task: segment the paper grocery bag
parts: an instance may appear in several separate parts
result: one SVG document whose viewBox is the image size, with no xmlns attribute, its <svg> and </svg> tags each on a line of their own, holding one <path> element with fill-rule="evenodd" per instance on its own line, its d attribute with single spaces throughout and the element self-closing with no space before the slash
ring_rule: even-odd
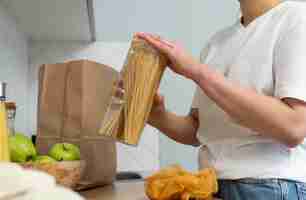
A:
<svg viewBox="0 0 306 200">
<path fill-rule="evenodd" d="M 53 144 L 61 142 L 67 142 L 75 144 L 80 147 L 81 155 L 81 159 L 85 161 L 85 170 L 80 183 L 81 188 L 112 183 L 116 174 L 116 153 L 115 142 L 102 136 L 98 133 L 100 126 L 101 119 L 103 118 L 110 100 L 112 91 L 112 86 L 119 76 L 117 71 L 105 65 L 85 60 L 78 60 L 65 63 L 51 64 L 42 65 L 39 72 L 39 88 L 38 111 L 38 120 L 37 147 L 40 154 L 46 154 Z"/>
</svg>

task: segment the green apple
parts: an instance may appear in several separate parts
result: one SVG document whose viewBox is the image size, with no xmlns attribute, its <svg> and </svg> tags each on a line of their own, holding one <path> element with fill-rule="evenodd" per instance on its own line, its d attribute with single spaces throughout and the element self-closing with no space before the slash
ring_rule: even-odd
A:
<svg viewBox="0 0 306 200">
<path fill-rule="evenodd" d="M 57 161 L 53 158 L 49 156 L 45 155 L 40 155 L 36 157 L 35 156 L 34 163 L 37 164 L 52 164 L 56 162 Z"/>
<path fill-rule="evenodd" d="M 79 147 L 73 144 L 67 143 L 59 143 L 52 146 L 48 154 L 50 156 L 56 160 L 59 161 L 69 161 L 80 160 L 80 152 Z"/>
<path fill-rule="evenodd" d="M 33 143 L 32 143 L 31 139 L 26 136 L 25 135 L 20 133 L 16 133 L 15 135 L 9 137 L 9 142 L 10 158 L 12 162 L 24 163 L 25 162 L 29 161 L 34 158 L 37 154 L 36 150 Z"/>
</svg>

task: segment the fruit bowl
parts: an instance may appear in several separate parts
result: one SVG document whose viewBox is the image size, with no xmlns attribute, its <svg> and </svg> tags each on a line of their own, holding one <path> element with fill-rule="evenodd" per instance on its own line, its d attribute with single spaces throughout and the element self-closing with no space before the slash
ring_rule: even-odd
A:
<svg viewBox="0 0 306 200">
<path fill-rule="evenodd" d="M 77 189 L 78 184 L 80 181 L 85 168 L 85 161 L 81 160 L 82 161 L 63 161 L 52 163 L 34 163 L 30 162 L 21 165 L 26 169 L 37 170 L 45 172 L 53 176 L 58 184 L 75 190 Z"/>
</svg>

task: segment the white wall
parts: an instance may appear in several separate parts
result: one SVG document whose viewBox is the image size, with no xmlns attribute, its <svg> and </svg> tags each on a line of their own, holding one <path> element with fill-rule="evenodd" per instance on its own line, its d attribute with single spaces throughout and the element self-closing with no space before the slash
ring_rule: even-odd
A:
<svg viewBox="0 0 306 200">
<path fill-rule="evenodd" d="M 182 42 L 186 41 L 186 45 L 188 45 L 189 35 L 191 29 L 192 3 L 194 0 L 190 1 L 168 0 L 157 0 L 153 1 L 145 0 L 131 0 L 127 1 L 117 0 L 94 0 L 94 5 L 96 20 L 97 40 L 102 41 L 120 41 L 124 42 L 130 40 L 134 33 L 138 31 L 154 32 L 174 40 L 178 40 Z"/>
<path fill-rule="evenodd" d="M 29 52 L 30 56 L 30 63 L 28 91 L 29 92 L 28 99 L 29 114 L 28 123 L 30 126 L 30 130 L 34 133 L 37 126 L 36 119 L 37 107 L 38 79 L 38 69 L 41 64 L 61 62 L 73 59 L 88 59 L 111 66 L 118 70 L 120 70 L 123 64 L 129 46 L 129 42 L 121 43 L 116 43 L 98 42 L 90 44 L 82 42 L 71 42 L 67 41 L 53 42 L 46 42 L 32 41 L 30 44 L 30 48 Z M 158 135 L 156 130 L 147 126 L 139 145 L 137 148 L 125 146 L 125 145 L 118 144 L 118 170 L 147 171 L 155 170 L 159 167 L 158 150 L 159 152 L 158 139 Z"/>
<path fill-rule="evenodd" d="M 18 30 L 15 19 L 8 14 L 6 9 L 0 2 L 0 81 L 8 82 L 8 89 L 7 93 L 8 99 L 16 102 L 18 107 L 16 119 L 16 130 L 18 131 L 27 132 L 27 127 L 26 120 L 29 116 L 27 114 L 26 100 L 27 94 L 27 83 L 28 61 L 28 54 L 27 37 L 23 33 Z"/>
<path fill-rule="evenodd" d="M 233 24 L 239 18 L 240 14 L 239 4 L 239 0 L 223 0 L 219 1 L 207 0 L 193 0 L 192 3 L 192 16 L 191 23 L 192 25 L 190 41 L 192 42 L 192 51 L 194 55 L 199 56 L 200 51 L 206 44 L 208 40 L 213 34 L 222 29 L 228 26 Z"/>
</svg>

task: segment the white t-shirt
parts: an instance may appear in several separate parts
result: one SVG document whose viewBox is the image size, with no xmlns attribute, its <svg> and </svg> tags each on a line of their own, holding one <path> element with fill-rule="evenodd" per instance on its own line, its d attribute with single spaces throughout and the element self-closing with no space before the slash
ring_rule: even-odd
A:
<svg viewBox="0 0 306 200">
<path fill-rule="evenodd" d="M 290 97 L 306 101 L 306 3 L 298 2 L 284 2 L 256 19 L 246 27 L 239 22 L 215 35 L 210 41 L 202 53 L 202 62 L 205 63 L 224 74 L 227 79 L 237 82 L 244 87 L 252 88 L 261 94 L 278 98 Z M 275 140 L 269 139 L 251 130 L 235 124 L 231 118 L 204 94 L 201 89 L 197 87 L 192 106 L 199 109 L 200 126 L 198 132 L 198 137 L 203 145 L 200 151 L 200 164 L 202 168 L 212 166 L 216 168 L 219 178 L 224 179 L 255 178 L 281 178 L 306 182 L 306 143 L 291 149 Z"/>
</svg>

